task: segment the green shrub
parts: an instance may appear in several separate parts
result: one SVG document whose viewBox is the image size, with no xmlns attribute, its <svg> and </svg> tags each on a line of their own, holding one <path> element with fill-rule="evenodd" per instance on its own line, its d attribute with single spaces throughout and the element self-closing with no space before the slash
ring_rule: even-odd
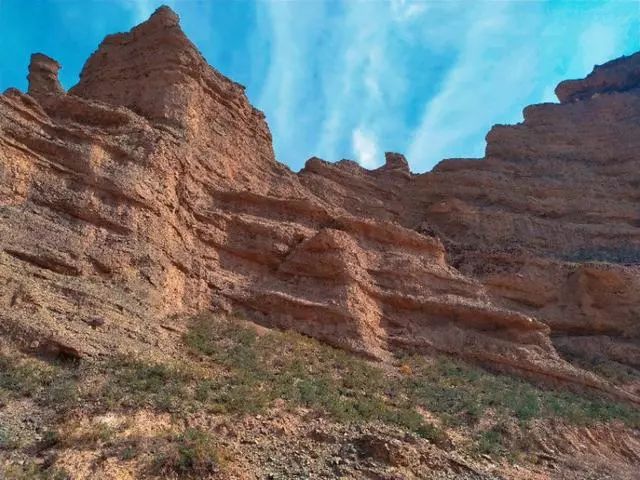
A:
<svg viewBox="0 0 640 480">
<path fill-rule="evenodd" d="M 0 426 L 0 450 L 11 450 L 19 447 L 19 443 L 13 431 L 9 428 L 5 426 Z"/>
<path fill-rule="evenodd" d="M 121 460 L 126 461 L 132 460 L 138 456 L 139 452 L 137 443 L 133 442 L 126 442 L 122 447 L 120 451 L 118 456 Z"/>
<path fill-rule="evenodd" d="M 98 398 L 104 400 L 110 407 L 134 407 L 138 408 L 146 406 L 166 411 L 174 411 L 181 407 L 187 396 L 187 387 L 192 381 L 191 377 L 182 369 L 176 366 L 147 362 L 139 359 L 124 357 L 120 357 L 101 367 L 107 377 L 107 381 Z"/>
<path fill-rule="evenodd" d="M 505 453 L 505 449 L 503 445 L 504 440 L 502 432 L 499 427 L 495 427 L 481 432 L 477 441 L 476 449 L 479 453 L 493 455 Z"/>
<path fill-rule="evenodd" d="M 21 397 L 36 397 L 44 387 L 52 382 L 56 373 L 54 368 L 43 362 L 34 359 L 16 360 L 4 356 L 0 356 L 0 388 Z"/>
<path fill-rule="evenodd" d="M 604 399 L 590 398 L 564 391 L 545 390 L 519 379 L 506 375 L 493 374 L 463 362 L 444 358 L 433 362 L 421 356 L 413 356 L 403 361 L 411 366 L 413 376 L 404 380 L 406 392 L 411 400 L 453 424 L 472 424 L 489 410 L 506 418 L 516 418 L 525 426 L 532 420 L 538 418 L 558 418 L 573 424 L 582 424 L 619 419 L 631 426 L 640 426 L 640 412 L 629 406 Z"/>
<path fill-rule="evenodd" d="M 61 411 L 65 411 L 74 407 L 78 400 L 78 384 L 74 371 L 75 367 L 53 363 L 49 363 L 33 358 L 10 358 L 0 354 L 0 391 L 4 392 L 4 396 L 17 398 L 24 397 L 31 398 L 40 404 Z"/>
<path fill-rule="evenodd" d="M 153 473 L 163 475 L 175 474 L 182 478 L 201 478 L 208 475 L 220 472 L 223 468 L 226 461 L 215 441 L 210 435 L 200 429 L 189 429 L 180 434 L 169 438 L 166 444 L 156 456 L 152 467 Z"/>
</svg>

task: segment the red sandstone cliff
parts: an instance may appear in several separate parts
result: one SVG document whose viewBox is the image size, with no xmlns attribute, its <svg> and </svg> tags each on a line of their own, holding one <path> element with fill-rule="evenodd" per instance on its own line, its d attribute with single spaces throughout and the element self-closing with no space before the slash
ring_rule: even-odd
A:
<svg viewBox="0 0 640 480">
<path fill-rule="evenodd" d="M 81 356 L 161 347 L 176 317 L 210 308 L 241 312 L 260 324 L 293 329 L 369 356 L 383 358 L 400 349 L 447 352 L 532 378 L 592 389 L 635 402 L 638 392 L 614 386 L 596 375 L 568 364 L 557 351 L 606 356 L 635 367 L 640 366 L 640 295 L 638 196 L 640 124 L 640 53 L 597 68 L 586 80 L 564 82 L 557 88 L 561 103 L 527 107 L 523 124 L 495 127 L 489 134 L 485 160 L 446 160 L 428 174 L 412 175 L 403 156 L 388 153 L 385 166 L 370 172 L 347 160 L 333 164 L 312 158 L 298 175 L 276 161 L 264 115 L 249 104 L 242 88 L 210 67 L 180 29 L 177 16 L 165 6 L 131 32 L 108 36 L 84 66 L 79 84 L 65 94 L 57 79 L 58 63 L 42 54 L 32 56 L 28 95 L 11 88 L 0 99 L 0 330 L 29 349 L 58 348 Z"/>
</svg>

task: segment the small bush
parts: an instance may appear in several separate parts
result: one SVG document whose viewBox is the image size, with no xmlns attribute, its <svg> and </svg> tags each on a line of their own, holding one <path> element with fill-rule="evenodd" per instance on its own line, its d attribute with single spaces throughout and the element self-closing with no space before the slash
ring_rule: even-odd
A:
<svg viewBox="0 0 640 480">
<path fill-rule="evenodd" d="M 479 453 L 491 455 L 501 454 L 505 452 L 505 449 L 503 445 L 504 440 L 503 433 L 499 427 L 494 427 L 481 433 L 477 441 L 477 446 L 476 448 Z"/>
<path fill-rule="evenodd" d="M 12 450 L 19 447 L 19 443 L 12 430 L 5 426 L 0 426 L 0 450 Z"/>
<path fill-rule="evenodd" d="M 421 437 L 424 438 L 437 445 L 444 446 L 450 441 L 444 430 L 431 424 L 423 423 L 413 430 Z"/>
<path fill-rule="evenodd" d="M 139 452 L 139 448 L 137 442 L 126 442 L 122 447 L 120 451 L 118 456 L 121 460 L 126 461 L 132 460 L 138 456 Z"/>
<path fill-rule="evenodd" d="M 204 431 L 196 429 L 188 429 L 184 433 L 169 438 L 167 443 L 156 457 L 152 468 L 155 474 L 166 475 L 175 474 L 182 478 L 201 478 L 207 475 L 220 472 L 225 464 L 225 459 L 213 438 Z"/>
<path fill-rule="evenodd" d="M 0 388 L 21 397 L 37 397 L 43 387 L 51 383 L 55 375 L 54 368 L 47 364 L 34 359 L 16 360 L 3 356 L 0 359 Z"/>
</svg>

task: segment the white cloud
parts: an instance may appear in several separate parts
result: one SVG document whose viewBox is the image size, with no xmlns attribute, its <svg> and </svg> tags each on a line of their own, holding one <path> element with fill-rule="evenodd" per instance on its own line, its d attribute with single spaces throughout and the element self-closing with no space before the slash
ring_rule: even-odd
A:
<svg viewBox="0 0 640 480">
<path fill-rule="evenodd" d="M 420 17 L 428 10 L 429 4 L 424 2 L 418 1 L 396 0 L 391 0 L 391 11 L 396 20 L 405 21 L 409 21 L 414 20 Z"/>
<path fill-rule="evenodd" d="M 593 7 L 588 16 L 576 18 L 566 37 L 570 40 L 558 48 L 553 42 L 553 32 L 559 30 L 559 26 L 566 30 L 566 24 L 561 18 L 557 18 L 546 27 L 547 55 L 545 61 L 547 67 L 539 76 L 541 94 L 533 101 L 538 102 L 558 102 L 555 92 L 555 88 L 559 82 L 566 79 L 583 78 L 591 72 L 594 66 L 640 49 L 640 38 L 636 33 L 640 27 L 640 15 L 625 16 L 616 14 L 616 7 L 624 6 L 624 2 L 616 3 L 607 3 Z M 634 40 L 630 44 L 627 37 L 631 31 Z"/>
<path fill-rule="evenodd" d="M 586 73 L 590 71 L 594 66 L 594 62 L 598 64 L 603 63 L 620 55 L 620 50 L 623 37 L 623 30 L 614 25 L 607 25 L 599 22 L 595 22 L 587 26 L 587 27 L 581 34 L 579 40 L 580 51 L 577 57 L 580 61 L 580 68 Z M 640 16 L 640 7 L 638 13 Z"/>
<path fill-rule="evenodd" d="M 380 147 L 386 150 L 397 150 L 405 144 L 406 120 L 404 116 L 411 66 L 405 57 L 408 42 L 417 42 L 418 38 L 406 38 L 408 30 L 401 27 L 407 15 L 415 19 L 424 12 L 420 4 L 406 2 L 399 6 L 410 12 L 402 15 L 393 12 L 394 5 L 381 2 L 310 3 L 301 8 L 296 3 L 280 2 L 258 3 L 261 14 L 259 20 L 268 20 L 272 39 L 267 55 L 271 58 L 269 71 L 257 105 L 265 111 L 273 133 L 279 158 L 297 169 L 307 157 L 314 155 L 333 161 L 344 157 L 352 149 L 351 134 L 356 129 L 364 129 L 382 142 Z"/>
<path fill-rule="evenodd" d="M 362 128 L 359 127 L 352 131 L 352 150 L 359 164 L 365 168 L 372 169 L 380 165 L 379 151 L 376 137 Z"/>
<path fill-rule="evenodd" d="M 137 0 L 132 3 L 134 4 L 135 20 L 139 23 L 144 21 L 152 14 L 155 9 L 154 6 L 155 2 L 151 0 Z"/>
<path fill-rule="evenodd" d="M 475 151 L 469 151 L 474 138 L 483 137 L 489 126 L 499 120 L 515 120 L 515 112 L 519 115 L 519 104 L 529 93 L 538 62 L 536 49 L 528 43 L 519 41 L 523 29 L 535 27 L 535 22 L 527 27 L 512 21 L 509 4 L 479 4 L 472 12 L 473 21 L 464 35 L 461 54 L 451 67 L 443 82 L 442 89 L 425 104 L 421 121 L 413 133 L 407 157 L 421 170 L 448 156 L 482 156 L 481 142 L 475 141 Z"/>
<path fill-rule="evenodd" d="M 440 91 L 425 104 L 421 122 L 414 131 L 408 153 L 409 160 L 417 170 L 428 169 L 442 158 L 461 156 L 482 156 L 484 144 L 481 140 L 494 123 L 514 123 L 522 121 L 521 110 L 529 104 L 557 101 L 553 92 L 558 82 L 568 78 L 581 78 L 590 72 L 595 63 L 602 63 L 619 56 L 631 46 L 631 51 L 640 49 L 640 38 L 636 35 L 640 24 L 640 16 L 628 13 L 634 10 L 631 2 L 611 2 L 599 4 L 560 4 L 547 8 L 541 3 L 495 2 L 483 3 L 479 2 L 470 10 L 472 19 L 466 32 L 460 55 L 451 67 Z"/>
<path fill-rule="evenodd" d="M 323 40 L 323 33 L 318 26 L 328 24 L 325 4 L 318 2 L 309 3 L 305 9 L 296 9 L 296 4 L 285 2 L 257 3 L 259 21 L 268 25 L 268 31 L 256 33 L 270 39 L 270 52 L 264 52 L 270 56 L 270 64 L 257 105 L 266 112 L 270 127 L 274 133 L 275 146 L 285 156 L 281 160 L 291 163 L 296 160 L 303 160 L 310 156 L 308 137 L 315 131 L 320 120 L 320 96 L 313 90 L 314 78 L 317 74 L 317 69 L 325 65 L 322 57 L 323 51 L 316 46 Z"/>
<path fill-rule="evenodd" d="M 372 135 L 385 139 L 385 148 L 392 149 L 396 146 L 393 142 L 403 129 L 402 111 L 398 106 L 402 103 L 407 86 L 407 72 L 399 49 L 403 39 L 396 28 L 398 19 L 391 13 L 394 6 L 384 3 L 367 3 L 349 2 L 344 4 L 343 16 L 332 53 L 330 68 L 321 77 L 325 113 L 319 137 L 315 146 L 320 155 L 331 160 L 344 156 L 344 144 L 342 140 L 345 131 L 351 132 L 365 128 Z"/>
<path fill-rule="evenodd" d="M 552 100 L 555 84 L 595 58 L 617 56 L 630 23 L 615 12 L 604 18 L 594 5 L 548 4 L 541 2 L 414 2 L 407 0 L 394 0 L 389 3 L 348 1 L 337 3 L 258 2 L 258 35 L 270 65 L 257 105 L 266 112 L 273 135 L 278 158 L 297 169 L 306 158 L 315 155 L 333 161 L 357 151 L 359 161 L 366 158 L 363 137 L 375 140 L 376 149 L 406 152 L 414 171 L 426 171 L 443 158 L 459 156 L 482 156 L 485 135 L 493 124 L 521 122 L 521 110 L 528 104 Z M 355 148 L 355 131 L 359 140 L 359 149 Z M 618 4 L 605 4 L 611 11 Z"/>
</svg>

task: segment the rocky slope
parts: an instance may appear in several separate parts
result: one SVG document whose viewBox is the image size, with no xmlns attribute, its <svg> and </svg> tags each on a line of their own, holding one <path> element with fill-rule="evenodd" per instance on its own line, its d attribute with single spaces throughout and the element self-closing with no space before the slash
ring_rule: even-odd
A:
<svg viewBox="0 0 640 480">
<path fill-rule="evenodd" d="M 445 352 L 537 380 L 596 391 L 639 404 L 637 385 L 614 385 L 601 376 L 570 364 L 562 355 L 605 358 L 633 367 L 640 367 L 639 263 L 640 223 L 638 212 L 640 113 L 640 53 L 599 67 L 585 80 L 562 82 L 557 89 L 561 103 L 527 107 L 523 124 L 494 127 L 488 136 L 487 157 L 482 160 L 446 160 L 429 173 L 414 176 L 402 155 L 387 153 L 385 166 L 370 172 L 347 160 L 332 164 L 313 158 L 297 175 L 275 160 L 265 116 L 249 104 L 242 87 L 212 69 L 180 29 L 177 16 L 165 6 L 131 32 L 108 36 L 87 62 L 77 85 L 65 93 L 57 79 L 58 63 L 39 53 L 31 58 L 28 95 L 11 88 L 0 99 L 0 332 L 29 350 L 75 356 L 93 356 L 114 352 L 171 351 L 171 341 L 182 316 L 207 309 L 240 312 L 259 324 L 295 330 L 370 357 L 384 359 L 403 349 Z"/>
</svg>

